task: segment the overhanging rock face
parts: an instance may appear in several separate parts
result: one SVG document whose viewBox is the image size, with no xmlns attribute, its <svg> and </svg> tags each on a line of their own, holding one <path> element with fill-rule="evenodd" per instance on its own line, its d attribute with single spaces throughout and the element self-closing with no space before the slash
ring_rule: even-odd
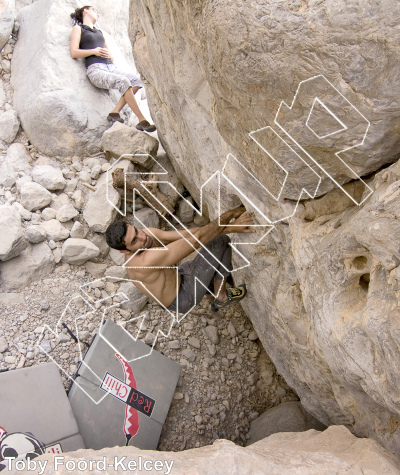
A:
<svg viewBox="0 0 400 475">
<path fill-rule="evenodd" d="M 222 169 L 229 152 L 266 187 L 254 186 L 249 174 L 237 165 L 230 170 L 233 183 L 245 196 L 232 187 L 224 189 L 222 208 L 237 205 L 240 200 L 251 208 L 246 197 L 273 221 L 292 215 L 299 197 L 310 200 L 299 206 L 294 218 L 280 222 L 258 245 L 240 249 L 252 264 L 238 273 L 237 279 L 248 283 L 249 295 L 242 303 L 269 355 L 288 383 L 297 391 L 306 410 L 326 424 L 346 424 L 359 435 L 373 437 L 390 450 L 400 451 L 398 388 L 400 363 L 396 332 L 400 252 L 394 243 L 399 212 L 396 183 L 400 178 L 397 164 L 362 183 L 359 179 L 398 159 L 399 145 L 400 74 L 397 24 L 400 19 L 400 4 L 389 2 L 327 2 L 289 4 L 276 1 L 250 3 L 243 0 L 189 2 L 132 0 L 130 31 L 137 67 L 148 82 L 148 97 L 161 141 L 185 186 L 199 204 L 200 186 L 215 172 Z M 329 93 L 319 82 L 313 91 L 312 86 L 292 110 L 282 105 L 277 121 L 286 124 L 282 129 L 274 121 L 282 100 L 290 107 L 301 84 L 317 75 L 332 86 Z M 211 218 L 216 218 L 218 193 L 212 184 L 203 197 Z M 335 156 L 335 152 L 360 144 L 340 155 L 345 165 Z M 268 126 L 272 129 L 253 135 L 258 144 L 248 134 Z M 275 137 L 275 132 L 294 149 L 290 150 Z M 309 103 L 313 94 L 322 100 Z"/>
<path fill-rule="evenodd" d="M 102 134 L 110 125 L 106 118 L 120 97 L 114 90 L 111 94 L 92 85 L 87 77 L 83 59 L 72 59 L 69 50 L 71 27 L 70 14 L 78 6 L 73 0 L 63 1 L 38 0 L 22 10 L 18 18 L 20 25 L 19 33 L 12 60 L 12 84 L 14 91 L 14 106 L 18 113 L 23 128 L 29 139 L 41 152 L 49 155 L 68 156 L 97 152 L 100 148 Z M 134 68 L 129 41 L 126 33 L 128 6 L 126 1 L 120 0 L 110 3 L 103 0 L 96 4 L 102 15 L 100 20 L 102 28 L 115 54 L 115 63 L 120 67 L 129 67 Z"/>
</svg>

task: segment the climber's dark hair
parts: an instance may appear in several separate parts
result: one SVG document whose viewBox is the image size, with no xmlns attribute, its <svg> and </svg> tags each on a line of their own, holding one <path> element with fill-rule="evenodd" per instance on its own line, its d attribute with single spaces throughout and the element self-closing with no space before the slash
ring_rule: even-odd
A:
<svg viewBox="0 0 400 475">
<path fill-rule="evenodd" d="M 73 21 L 74 25 L 79 24 L 77 25 L 81 25 L 83 22 L 83 11 L 88 8 L 91 8 L 91 5 L 87 5 L 80 8 L 78 8 L 72 13 L 70 15 Z"/>
<path fill-rule="evenodd" d="M 124 241 L 127 231 L 127 224 L 123 221 L 118 221 L 109 225 L 106 231 L 106 241 L 108 245 L 112 248 L 119 250 L 126 250 L 126 247 Z"/>
</svg>

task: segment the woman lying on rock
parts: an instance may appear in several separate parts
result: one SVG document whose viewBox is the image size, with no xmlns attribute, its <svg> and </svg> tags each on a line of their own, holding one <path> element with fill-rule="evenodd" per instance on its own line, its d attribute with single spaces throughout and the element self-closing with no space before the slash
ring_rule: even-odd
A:
<svg viewBox="0 0 400 475">
<path fill-rule="evenodd" d="M 124 122 L 119 113 L 127 102 L 130 107 L 140 122 L 135 126 L 139 130 L 149 132 L 155 131 L 156 127 L 147 121 L 141 112 L 134 96 L 137 90 L 144 86 L 138 74 L 128 73 L 120 70 L 116 68 L 112 61 L 112 57 L 109 48 L 101 30 L 94 26 L 99 16 L 99 14 L 95 8 L 91 6 L 85 6 L 70 14 L 75 24 L 71 32 L 70 51 L 72 58 L 85 58 L 85 62 L 87 75 L 92 84 L 99 88 L 108 89 L 115 88 L 120 91 L 121 97 L 114 109 L 108 116 L 108 120 Z"/>
</svg>

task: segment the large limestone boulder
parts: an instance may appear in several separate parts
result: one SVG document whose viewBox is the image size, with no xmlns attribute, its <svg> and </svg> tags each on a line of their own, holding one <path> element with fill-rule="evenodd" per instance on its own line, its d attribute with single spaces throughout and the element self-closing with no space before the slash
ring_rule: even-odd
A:
<svg viewBox="0 0 400 475">
<path fill-rule="evenodd" d="M 0 280 L 3 291 L 12 291 L 20 289 L 28 285 L 37 280 L 45 278 L 52 272 L 55 266 L 55 261 L 51 250 L 47 243 L 43 242 L 26 248 L 18 257 L 6 262 L 0 263 Z"/>
<path fill-rule="evenodd" d="M 400 3 L 326 1 L 294 5 L 276 0 L 255 3 L 242 0 L 214 2 L 192 2 L 135 0 L 131 1 L 131 37 L 138 69 L 148 82 L 147 96 L 162 144 L 177 171 L 177 175 L 199 205 L 201 186 L 217 171 L 223 170 L 230 182 L 221 177 L 222 210 L 242 202 L 254 212 L 256 223 L 276 222 L 274 229 L 257 245 L 240 247 L 250 266 L 234 252 L 234 266 L 243 268 L 234 275 L 238 282 L 248 282 L 249 296 L 241 302 L 278 371 L 298 394 L 305 409 L 325 424 L 346 424 L 360 436 L 374 438 L 390 450 L 400 452 L 399 410 L 397 391 L 400 378 L 397 341 L 399 253 L 398 243 L 396 192 L 387 187 L 400 178 L 390 170 L 382 186 L 390 195 L 377 201 L 371 193 L 380 184 L 369 179 L 357 180 L 397 160 L 399 147 L 400 72 L 397 66 L 400 54 L 396 41 L 400 12 Z M 218 215 L 218 180 L 208 182 L 202 197 L 211 220 Z M 294 218 L 297 200 L 326 195 L 326 199 L 315 200 L 312 206 L 300 205 Z M 251 235 L 236 235 L 232 240 L 251 243 Z"/>
<path fill-rule="evenodd" d="M 21 225 L 21 218 L 19 213 L 15 208 L 8 206 L 0 206 L 0 236 L 3 236 L 0 240 L 0 261 L 6 261 L 17 256 L 28 246 L 28 242 L 25 238 L 23 229 Z"/>
<path fill-rule="evenodd" d="M 87 78 L 83 59 L 71 59 L 69 51 L 69 45 L 71 29 L 70 14 L 78 6 L 74 0 L 39 0 L 22 9 L 18 17 L 20 25 L 18 39 L 13 54 L 11 79 L 14 90 L 14 105 L 19 115 L 24 130 L 31 142 L 43 152 L 49 155 L 68 156 L 99 151 L 102 133 L 110 126 L 106 117 L 120 97 L 117 91 L 111 93 L 93 86 Z M 135 70 L 127 34 L 128 4 L 123 0 L 117 0 L 111 3 L 106 0 L 100 0 L 95 4 L 101 14 L 101 23 L 103 31 L 115 54 L 115 64 L 119 67 Z"/>
<path fill-rule="evenodd" d="M 0 51 L 7 42 L 12 32 L 14 22 L 15 0 L 0 0 Z"/>
<path fill-rule="evenodd" d="M 314 173 L 269 131 L 260 132 L 255 138 L 269 152 L 270 157 L 249 137 L 248 133 L 269 126 L 280 131 L 274 120 L 281 102 L 291 105 L 300 82 L 323 74 L 334 87 L 319 79 L 305 83 L 293 110 L 281 107 L 280 124 L 305 150 L 341 183 L 352 180 L 355 175 L 332 154 L 360 143 L 369 121 L 371 126 L 363 145 L 340 155 L 360 177 L 375 170 L 385 163 L 392 161 L 400 141 L 396 127 L 400 102 L 400 74 L 395 62 L 386 62 L 385 58 L 400 59 L 400 52 L 395 42 L 386 42 L 387 38 L 395 37 L 400 16 L 399 2 L 377 3 L 373 0 L 361 3 L 329 0 L 308 6 L 293 7 L 279 0 L 258 2 L 256 7 L 245 0 L 223 1 L 215 5 L 208 1 L 203 2 L 201 9 L 195 1 L 182 5 L 176 0 L 162 0 L 156 4 L 148 0 L 132 0 L 131 5 L 131 33 L 136 63 L 142 75 L 149 83 L 146 92 L 162 143 L 181 176 L 195 176 L 189 190 L 193 196 L 198 196 L 198 186 L 222 165 L 229 152 L 244 160 L 246 165 L 271 192 L 278 195 L 286 174 L 272 157 L 291 173 L 281 197 L 295 199 L 303 186 L 315 191 L 317 183 Z M 316 165 L 322 180 L 317 193 L 322 194 L 337 185 Z M 358 109 L 353 110 L 340 94 Z M 314 102 L 316 95 L 326 106 Z M 354 122 L 350 117 L 354 111 Z"/>
<path fill-rule="evenodd" d="M 397 245 L 399 208 L 400 167 L 398 163 L 380 172 L 369 183 L 375 193 L 359 208 L 344 195 L 339 199 L 336 190 L 315 201 L 308 201 L 288 223 L 277 226 L 268 236 L 261 247 L 249 246 L 246 256 L 251 263 L 250 267 L 237 273 L 239 281 L 250 282 L 253 295 L 258 295 L 257 300 L 244 299 L 243 306 L 253 322 L 260 339 L 280 373 L 297 392 L 305 409 L 325 424 L 348 424 L 359 436 L 375 438 L 392 452 L 399 452 L 400 436 L 393 428 L 400 419 L 400 412 L 397 406 L 397 388 L 400 383 L 400 363 L 396 340 L 399 312 L 397 303 L 400 296 L 400 253 Z"/>
<path fill-rule="evenodd" d="M 63 454 L 63 464 L 57 468 L 60 475 L 66 474 L 82 460 L 105 460 L 107 466 L 115 466 L 115 459 L 123 463 L 117 471 L 124 474 L 136 469 L 139 458 L 145 459 L 148 473 L 170 473 L 174 475 L 199 474 L 212 474 L 239 473 L 245 475 L 261 474 L 300 475 L 343 474 L 348 473 L 378 475 L 386 474 L 391 475 L 399 474 L 400 461 L 370 439 L 357 439 L 343 426 L 329 427 L 324 433 L 313 430 L 300 433 L 285 433 L 275 434 L 248 447 L 241 447 L 225 439 L 217 439 L 213 445 L 179 452 L 167 452 L 148 450 L 142 450 L 132 446 L 107 448 L 98 451 L 90 450 L 82 450 Z M 45 454 L 38 457 L 35 461 L 41 461 L 46 475 L 54 472 L 54 455 Z M 27 475 L 32 472 L 25 470 L 18 472 L 22 475 Z M 79 467 L 84 470 L 82 461 Z M 156 463 L 158 459 L 163 465 Z M 131 466 L 127 465 L 132 461 Z"/>
</svg>

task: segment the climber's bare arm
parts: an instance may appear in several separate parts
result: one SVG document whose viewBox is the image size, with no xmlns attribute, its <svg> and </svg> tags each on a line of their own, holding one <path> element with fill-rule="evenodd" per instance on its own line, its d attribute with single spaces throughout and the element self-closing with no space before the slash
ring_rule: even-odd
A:
<svg viewBox="0 0 400 475">
<path fill-rule="evenodd" d="M 201 228 L 195 227 L 187 230 L 171 231 L 166 231 L 156 228 L 144 228 L 146 229 L 155 236 L 158 240 L 164 244 L 169 244 L 183 238 L 187 238 L 192 236 L 196 232 Z"/>
<path fill-rule="evenodd" d="M 248 226 L 255 225 L 250 215 L 241 208 L 228 211 L 207 225 L 202 227 L 196 228 L 196 231 L 185 237 L 172 242 L 163 249 L 149 249 L 135 256 L 130 262 L 135 262 L 135 266 L 147 267 L 168 266 L 174 266 L 181 260 L 190 254 L 195 250 L 208 243 L 218 236 L 233 232 L 240 233 L 244 233 L 253 232 L 253 229 Z M 223 226 L 229 223 L 229 227 Z M 235 221 L 231 222 L 232 218 Z"/>
<path fill-rule="evenodd" d="M 173 242 L 177 241 L 181 239 L 186 239 L 195 235 L 202 227 L 194 227 L 187 230 L 171 231 L 166 231 L 156 228 L 148 227 L 150 228 L 144 228 L 149 230 L 158 240 L 164 244 L 169 244 Z M 231 219 L 236 219 L 246 211 L 244 207 L 242 206 L 228 211 L 222 215 L 220 219 L 221 225 L 227 225 Z M 225 230 L 224 234 L 226 234 L 239 231 L 230 230 L 230 226 Z"/>
</svg>

